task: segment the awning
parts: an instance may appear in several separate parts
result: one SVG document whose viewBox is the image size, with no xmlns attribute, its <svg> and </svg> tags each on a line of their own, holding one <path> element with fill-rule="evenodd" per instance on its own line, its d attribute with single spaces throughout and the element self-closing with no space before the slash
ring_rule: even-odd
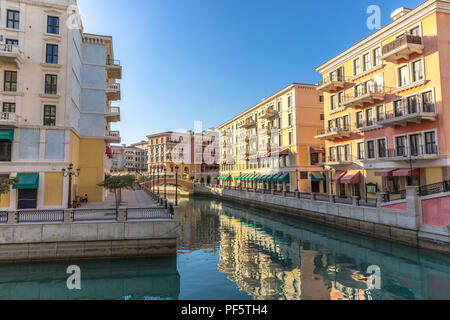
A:
<svg viewBox="0 0 450 320">
<path fill-rule="evenodd" d="M 8 140 L 12 142 L 14 141 L 14 131 L 13 129 L 10 129 L 6 130 L 0 130 L 0 140 Z"/>
<path fill-rule="evenodd" d="M 280 152 L 279 153 L 280 156 L 288 156 L 290 153 L 290 149 L 286 149 Z"/>
<path fill-rule="evenodd" d="M 400 177 L 405 177 L 412 176 L 416 177 L 420 176 L 420 170 L 419 168 L 417 169 L 412 169 L 414 170 L 406 169 L 401 169 L 394 172 L 393 171 L 393 176 Z"/>
<path fill-rule="evenodd" d="M 352 170 L 348 172 L 347 173 L 344 177 L 341 178 L 340 183 L 345 184 L 357 184 L 361 183 L 361 171 L 357 170 Z"/>
<path fill-rule="evenodd" d="M 288 173 L 280 173 L 275 179 L 274 181 L 279 182 L 290 182 L 290 174 Z"/>
<path fill-rule="evenodd" d="M 319 148 L 311 147 L 310 150 L 311 153 L 325 154 L 326 153 L 325 149 L 321 148 Z"/>
<path fill-rule="evenodd" d="M 375 171 L 375 176 L 382 177 L 388 177 L 393 176 L 393 173 L 399 169 L 390 169 L 388 170 L 384 170 L 376 172 Z"/>
<path fill-rule="evenodd" d="M 340 183 L 341 179 L 346 175 L 347 171 L 337 171 L 332 177 L 331 182 L 334 183 Z"/>
<path fill-rule="evenodd" d="M 315 173 L 317 172 L 312 172 L 311 175 L 311 181 L 314 182 L 322 182 L 326 181 L 326 177 L 324 173 L 319 172 Z"/>
<path fill-rule="evenodd" d="M 17 178 L 19 181 L 17 185 L 13 186 L 13 189 L 20 190 L 29 190 L 38 189 L 39 185 L 39 175 L 40 174 L 37 173 L 33 174 L 19 174 L 18 173 Z"/>
</svg>

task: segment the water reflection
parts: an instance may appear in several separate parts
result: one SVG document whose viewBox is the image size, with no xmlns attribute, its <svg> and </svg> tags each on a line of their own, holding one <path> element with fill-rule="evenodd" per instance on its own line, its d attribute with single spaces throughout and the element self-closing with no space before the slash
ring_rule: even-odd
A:
<svg viewBox="0 0 450 320">
<path fill-rule="evenodd" d="M 5 300 L 122 300 L 170 300 L 178 298 L 180 291 L 180 279 L 176 265 L 176 258 L 163 258 L 165 259 L 142 260 L 104 261 L 89 261 L 28 264 L 12 265 L 0 265 L 0 299 Z M 68 290 L 66 283 L 69 276 L 66 272 L 68 265 L 78 265 L 81 269 L 81 290 Z"/>
<path fill-rule="evenodd" d="M 295 300 L 300 299 L 343 300 L 394 299 L 450 299 L 450 265 L 448 257 L 434 254 L 317 225 L 286 218 L 246 207 L 204 198 L 198 198 L 183 204 L 180 217 L 183 227 L 184 235 L 180 242 L 181 252 L 185 253 L 208 248 L 212 250 L 212 256 L 218 251 L 217 270 L 235 284 L 237 289 L 256 299 L 284 299 Z M 368 289 L 367 282 L 370 275 L 366 273 L 370 265 L 378 265 L 381 270 L 381 290 Z"/>
</svg>

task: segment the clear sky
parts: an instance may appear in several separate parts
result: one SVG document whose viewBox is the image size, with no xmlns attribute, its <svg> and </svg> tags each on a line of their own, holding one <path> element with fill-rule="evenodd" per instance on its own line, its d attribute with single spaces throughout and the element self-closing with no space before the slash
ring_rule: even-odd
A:
<svg viewBox="0 0 450 320">
<path fill-rule="evenodd" d="M 204 128 L 216 127 L 248 108 L 293 82 L 316 83 L 321 78 L 314 68 L 375 31 L 367 29 L 366 22 L 370 15 L 365 12 L 370 5 L 378 5 L 381 9 L 382 27 L 391 21 L 390 14 L 400 6 L 413 8 L 424 1 L 419 0 L 166 0 L 78 0 L 85 32 L 113 36 L 115 56 L 123 65 L 122 100 L 113 104 L 121 107 L 122 121 L 112 127 L 121 131 L 122 143 L 130 144 L 144 140 L 147 135 L 158 132 L 185 128 L 192 129 L 196 120 L 203 121 Z"/>
</svg>

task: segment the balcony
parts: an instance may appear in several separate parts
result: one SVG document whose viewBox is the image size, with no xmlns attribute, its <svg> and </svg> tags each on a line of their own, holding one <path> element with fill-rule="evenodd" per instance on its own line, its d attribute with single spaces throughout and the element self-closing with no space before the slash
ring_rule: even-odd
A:
<svg viewBox="0 0 450 320">
<path fill-rule="evenodd" d="M 349 154 L 340 154 L 338 155 L 332 155 L 327 157 L 327 162 L 320 164 L 321 165 L 332 166 L 349 165 L 353 163 L 352 156 Z"/>
<path fill-rule="evenodd" d="M 354 133 L 358 133 L 370 131 L 380 129 L 384 127 L 380 125 L 377 122 L 372 120 L 371 122 L 365 122 L 367 121 L 360 123 L 354 123 L 354 125 L 352 131 Z"/>
<path fill-rule="evenodd" d="M 3 126 L 10 126 L 17 127 L 18 125 L 18 118 L 16 114 L 15 113 L 1 112 L 0 113 L 0 125 Z"/>
<path fill-rule="evenodd" d="M 408 60 L 413 53 L 422 54 L 424 47 L 422 43 L 422 37 L 409 34 L 404 34 L 395 40 L 382 47 L 382 54 L 381 59 L 389 62 L 396 63 L 401 59 L 405 59 Z"/>
<path fill-rule="evenodd" d="M 398 147 L 395 149 L 388 149 L 383 153 L 379 156 L 379 160 L 398 161 L 403 161 L 411 159 L 414 160 L 433 160 L 439 158 L 439 151 L 438 146 L 434 143 L 429 143 L 412 148 L 410 147 Z"/>
<path fill-rule="evenodd" d="M 278 117 L 278 112 L 272 109 L 265 109 L 260 115 L 260 117 L 261 119 L 272 120 Z"/>
<path fill-rule="evenodd" d="M 246 119 L 246 120 L 242 122 L 239 124 L 239 128 L 245 129 L 249 129 L 252 128 L 256 126 L 256 121 L 251 119 Z"/>
<path fill-rule="evenodd" d="M 108 83 L 106 87 L 106 93 L 108 100 L 114 101 L 116 100 L 120 100 L 121 98 L 121 94 L 120 83 Z"/>
<path fill-rule="evenodd" d="M 345 126 L 343 127 L 335 128 L 319 129 L 318 134 L 315 138 L 321 140 L 333 140 L 342 138 L 349 137 L 351 133 L 349 126 Z"/>
<path fill-rule="evenodd" d="M 105 134 L 105 140 L 109 143 L 120 143 L 121 141 L 120 132 L 118 131 L 107 131 Z"/>
<path fill-rule="evenodd" d="M 409 123 L 413 123 L 420 124 L 423 120 L 436 121 L 436 108 L 434 103 L 427 103 L 417 102 L 413 103 L 403 100 L 400 105 L 394 108 L 395 110 L 386 113 L 386 116 L 384 120 L 378 121 L 378 124 L 386 127 L 390 127 L 401 126 L 406 127 Z"/>
<path fill-rule="evenodd" d="M 340 104 L 346 107 L 364 107 L 365 104 L 372 104 L 376 102 L 380 102 L 384 100 L 387 92 L 387 89 L 382 85 L 374 83 L 370 83 L 365 86 L 360 87 L 355 89 L 354 94 L 346 95 L 344 101 Z"/>
<path fill-rule="evenodd" d="M 321 81 L 318 84 L 317 90 L 319 91 L 326 92 L 334 92 L 338 90 L 343 89 L 346 81 L 344 76 L 334 74 L 325 78 Z"/>
<path fill-rule="evenodd" d="M 119 122 L 120 120 L 120 107 L 109 106 L 107 107 L 107 111 L 105 114 L 106 119 L 110 122 Z"/>
<path fill-rule="evenodd" d="M 122 68 L 119 60 L 107 60 L 106 63 L 107 77 L 111 79 L 122 79 Z"/>
<path fill-rule="evenodd" d="M 17 45 L 7 44 L 0 44 L 0 58 L 3 62 L 12 63 L 16 63 L 17 67 L 20 68 L 22 64 L 23 64 L 25 60 L 25 56 L 23 52 Z"/>
</svg>

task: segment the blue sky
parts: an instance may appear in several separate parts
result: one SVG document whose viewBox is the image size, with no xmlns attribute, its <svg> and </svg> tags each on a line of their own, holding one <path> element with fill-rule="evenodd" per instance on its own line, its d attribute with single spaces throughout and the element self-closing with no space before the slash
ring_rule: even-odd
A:
<svg viewBox="0 0 450 320">
<path fill-rule="evenodd" d="M 420 4 L 423 0 L 324 0 L 318 1 L 294 0 L 78 0 L 85 32 L 114 36 L 115 58 L 120 60 L 123 67 L 122 100 L 114 104 L 121 107 L 122 121 L 112 127 L 121 131 L 123 144 L 138 142 L 153 133 L 184 128 L 192 129 L 196 120 L 202 120 L 204 128 L 215 127 L 293 82 L 315 83 L 321 78 L 314 68 L 372 33 L 365 24 L 369 16 L 366 11 L 371 4 L 381 7 L 382 27 L 391 21 L 390 14 L 401 6 L 412 8 Z"/>
</svg>

